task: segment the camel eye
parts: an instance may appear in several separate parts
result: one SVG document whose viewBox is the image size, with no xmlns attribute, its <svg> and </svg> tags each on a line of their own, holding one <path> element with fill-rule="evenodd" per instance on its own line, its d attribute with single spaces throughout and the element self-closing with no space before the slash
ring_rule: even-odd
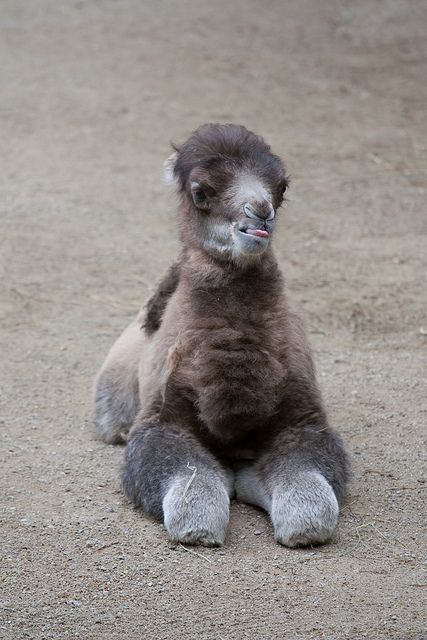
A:
<svg viewBox="0 0 427 640">
<path fill-rule="evenodd" d="M 288 184 L 287 180 L 285 180 L 279 184 L 277 192 L 277 199 L 278 197 L 277 203 L 278 208 L 282 203 L 284 199 L 284 195 L 288 186 Z"/>
<path fill-rule="evenodd" d="M 192 182 L 190 186 L 191 190 L 191 196 L 194 203 L 199 209 L 206 210 L 209 208 L 209 197 L 211 196 L 211 192 L 207 193 L 207 189 L 211 189 L 208 187 L 203 186 L 199 182 Z"/>
<path fill-rule="evenodd" d="M 200 204 L 206 201 L 206 195 L 204 191 L 200 189 L 199 189 L 195 191 L 194 192 L 194 199 L 196 204 Z"/>
</svg>

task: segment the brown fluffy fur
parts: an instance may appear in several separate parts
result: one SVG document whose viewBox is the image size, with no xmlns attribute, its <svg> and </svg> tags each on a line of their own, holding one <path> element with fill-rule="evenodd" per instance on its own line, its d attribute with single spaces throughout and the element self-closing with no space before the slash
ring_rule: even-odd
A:
<svg viewBox="0 0 427 640">
<path fill-rule="evenodd" d="M 258 255 L 247 254 L 233 247 L 218 248 L 214 235 L 216 229 L 225 229 L 243 219 L 233 182 L 236 175 L 247 175 L 264 186 L 270 202 L 250 200 L 258 211 L 257 227 L 273 233 L 274 223 L 266 221 L 270 208 L 279 209 L 288 182 L 281 161 L 259 137 L 238 126 L 204 125 L 177 152 L 173 168 L 181 196 L 179 215 L 183 252 L 149 300 L 144 318 L 137 321 L 145 327 L 145 340 L 132 332 L 134 347 L 124 338 L 99 374 L 96 387 L 95 418 L 106 441 L 113 442 L 132 424 L 123 475 L 123 486 L 127 495 L 150 514 L 166 519 L 167 490 L 193 460 L 215 476 L 214 487 L 223 486 L 232 494 L 231 470 L 243 461 L 250 466 L 262 497 L 261 506 L 272 503 L 277 487 L 295 486 L 303 495 L 301 503 L 305 509 L 304 479 L 297 483 L 302 473 L 320 473 L 339 498 L 343 495 L 348 475 L 347 458 L 338 437 L 329 428 L 316 380 L 311 354 L 300 319 L 288 307 L 283 280 L 270 245 Z M 291 546 L 324 540 L 325 536 L 297 532 L 289 540 L 279 532 L 275 508 L 268 506 L 278 540 Z M 171 536 L 191 543 L 221 544 L 221 535 L 177 533 L 166 523 Z M 129 392 L 133 397 L 132 409 L 123 416 L 123 400 L 114 407 L 114 400 Z M 138 378 L 137 398 L 128 381 Z M 202 197 L 194 191 L 202 187 Z M 196 522 L 199 512 L 190 516 Z M 295 513 L 293 503 L 288 513 Z"/>
</svg>

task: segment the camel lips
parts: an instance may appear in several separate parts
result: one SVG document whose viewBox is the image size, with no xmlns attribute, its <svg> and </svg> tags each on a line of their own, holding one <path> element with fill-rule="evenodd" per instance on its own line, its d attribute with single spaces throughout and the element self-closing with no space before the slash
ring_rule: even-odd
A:
<svg viewBox="0 0 427 640">
<path fill-rule="evenodd" d="M 265 230 L 259 229 L 246 229 L 245 232 L 247 234 L 260 237 L 269 237 L 269 232 Z"/>
</svg>

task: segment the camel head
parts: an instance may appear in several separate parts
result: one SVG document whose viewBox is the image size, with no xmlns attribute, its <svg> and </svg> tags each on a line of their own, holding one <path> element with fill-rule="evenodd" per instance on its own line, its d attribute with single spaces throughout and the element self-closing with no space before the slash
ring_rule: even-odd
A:
<svg viewBox="0 0 427 640">
<path fill-rule="evenodd" d="M 175 151 L 165 163 L 165 169 L 168 177 L 177 183 L 181 197 L 180 218 L 181 238 L 186 248 L 198 248 L 217 259 L 231 261 L 242 266 L 261 258 L 268 248 L 274 231 L 277 211 L 282 203 L 288 181 L 282 161 L 270 151 L 270 147 L 259 137 L 242 126 L 230 124 L 206 124 L 195 131 L 184 144 L 174 147 Z"/>
</svg>

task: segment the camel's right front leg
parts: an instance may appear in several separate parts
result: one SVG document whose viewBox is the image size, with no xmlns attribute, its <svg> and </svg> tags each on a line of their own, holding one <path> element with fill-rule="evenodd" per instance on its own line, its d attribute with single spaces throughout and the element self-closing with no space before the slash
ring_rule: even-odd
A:
<svg viewBox="0 0 427 640">
<path fill-rule="evenodd" d="M 211 453 L 203 448 L 201 444 L 190 434 L 182 432 L 168 425 L 144 423 L 132 429 L 126 449 L 122 480 L 124 490 L 128 498 L 150 515 L 163 521 L 171 539 L 184 543 L 208 546 L 223 545 L 229 518 L 229 507 L 232 482 L 225 471 Z"/>
</svg>

